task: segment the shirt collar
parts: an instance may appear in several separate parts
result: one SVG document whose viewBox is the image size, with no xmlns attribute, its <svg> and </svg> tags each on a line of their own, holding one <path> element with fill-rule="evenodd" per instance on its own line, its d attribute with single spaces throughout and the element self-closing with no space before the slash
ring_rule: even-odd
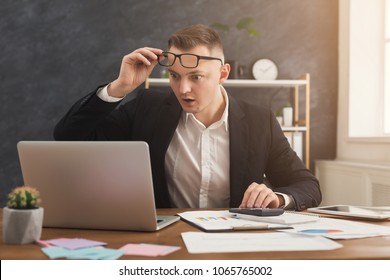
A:
<svg viewBox="0 0 390 280">
<path fill-rule="evenodd" d="M 226 131 L 228 131 L 228 117 L 229 99 L 227 93 L 225 89 L 222 85 L 220 85 L 220 89 L 226 104 L 225 108 L 220 120 L 214 123 L 210 126 L 210 128 L 214 127 L 218 127 L 222 124 L 223 124 Z M 192 113 L 187 113 L 183 111 L 184 115 L 183 116 L 184 124 L 185 126 L 187 122 L 189 117 L 190 117 L 194 120 L 198 121 L 199 122 L 196 118 Z"/>
</svg>

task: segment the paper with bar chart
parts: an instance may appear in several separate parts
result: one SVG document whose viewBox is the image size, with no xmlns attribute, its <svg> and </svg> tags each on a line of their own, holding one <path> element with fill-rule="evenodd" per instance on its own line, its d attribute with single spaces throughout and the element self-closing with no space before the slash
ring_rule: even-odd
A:
<svg viewBox="0 0 390 280">
<path fill-rule="evenodd" d="M 286 229 L 286 225 L 275 224 L 256 221 L 252 221 L 240 218 L 226 210 L 220 210 L 218 211 L 189 211 L 178 214 L 181 218 L 198 227 L 204 230 L 209 231 L 219 231 L 240 230 L 263 229 Z"/>
</svg>

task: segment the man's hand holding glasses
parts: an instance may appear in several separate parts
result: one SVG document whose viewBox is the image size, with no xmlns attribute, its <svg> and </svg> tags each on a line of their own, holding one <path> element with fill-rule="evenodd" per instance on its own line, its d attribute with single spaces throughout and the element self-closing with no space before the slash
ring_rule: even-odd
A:
<svg viewBox="0 0 390 280">
<path fill-rule="evenodd" d="M 159 58 L 163 51 L 163 50 L 155 48 L 145 47 L 136 50 L 129 54 L 123 57 L 121 65 L 120 72 L 118 78 L 109 85 L 108 90 L 108 94 L 113 97 L 117 97 L 119 98 L 123 97 L 134 90 L 143 83 L 144 83 L 151 73 L 153 69 L 158 63 Z"/>
</svg>

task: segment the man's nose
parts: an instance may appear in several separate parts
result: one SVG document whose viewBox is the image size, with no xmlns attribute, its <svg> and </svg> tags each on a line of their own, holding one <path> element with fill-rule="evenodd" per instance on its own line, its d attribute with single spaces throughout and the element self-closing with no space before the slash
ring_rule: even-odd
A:
<svg viewBox="0 0 390 280">
<path fill-rule="evenodd" d="M 182 79 L 180 82 L 179 90 L 181 94 L 183 94 L 187 93 L 191 91 L 191 86 L 190 81 L 189 81 L 186 79 Z"/>
</svg>

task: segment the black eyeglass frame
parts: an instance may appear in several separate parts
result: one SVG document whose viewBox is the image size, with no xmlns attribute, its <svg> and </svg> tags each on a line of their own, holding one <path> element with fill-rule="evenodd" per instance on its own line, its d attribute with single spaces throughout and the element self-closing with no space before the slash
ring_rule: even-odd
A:
<svg viewBox="0 0 390 280">
<path fill-rule="evenodd" d="M 177 57 L 178 59 L 179 57 L 180 64 L 185 68 L 190 68 L 190 69 L 198 67 L 200 59 L 209 60 L 218 60 L 222 63 L 220 64 L 223 65 L 223 63 L 222 59 L 214 57 L 204 56 L 202 56 L 190 53 L 177 54 L 170 52 L 166 51 L 157 56 L 159 57 L 158 61 L 158 64 L 165 67 L 169 67 L 173 65 L 175 62 Z M 192 67 L 190 67 L 183 65 L 181 58 L 182 55 L 191 55 L 197 57 L 196 65 Z M 173 62 L 168 65 L 165 65 L 161 63 L 160 58 L 162 56 L 167 57 L 168 55 L 169 54 L 170 54 L 174 56 Z"/>
</svg>

